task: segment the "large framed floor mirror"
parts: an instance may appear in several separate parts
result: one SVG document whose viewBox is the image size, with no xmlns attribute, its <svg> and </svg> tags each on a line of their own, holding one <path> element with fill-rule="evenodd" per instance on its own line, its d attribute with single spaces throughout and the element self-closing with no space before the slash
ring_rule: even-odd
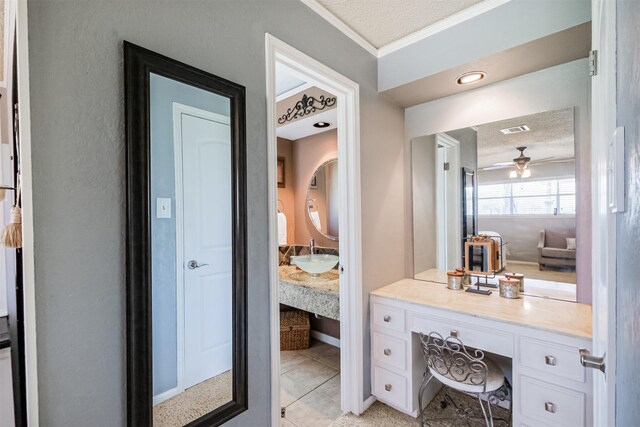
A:
<svg viewBox="0 0 640 427">
<path fill-rule="evenodd" d="M 465 267 L 471 275 L 482 275 L 487 288 L 497 288 L 499 277 L 522 273 L 526 279 L 524 295 L 572 301 L 577 301 L 577 271 L 591 268 L 586 264 L 580 265 L 581 251 L 589 249 L 581 240 L 580 230 L 588 230 L 590 225 L 590 210 L 579 200 L 590 200 L 590 174 L 577 166 L 579 161 L 589 156 L 589 140 L 576 140 L 575 106 L 563 108 L 476 125 L 412 139 L 414 242 L 414 278 L 446 283 L 446 272 Z M 478 251 L 484 243 L 486 252 Z M 433 224 L 438 224 L 438 230 L 433 230 Z M 459 169 L 451 170 L 454 164 Z"/>
<path fill-rule="evenodd" d="M 245 88 L 237 84 L 124 41 L 127 180 L 127 418 L 129 427 L 158 426 L 213 426 L 222 424 L 247 409 L 247 284 L 245 122 Z"/>
</svg>

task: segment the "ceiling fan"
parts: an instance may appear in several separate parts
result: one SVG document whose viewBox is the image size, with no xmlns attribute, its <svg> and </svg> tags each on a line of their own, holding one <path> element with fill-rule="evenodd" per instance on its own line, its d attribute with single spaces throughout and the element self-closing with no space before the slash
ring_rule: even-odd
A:
<svg viewBox="0 0 640 427">
<path fill-rule="evenodd" d="M 518 177 L 525 178 L 531 176 L 531 172 L 528 168 L 530 165 L 553 162 L 554 156 L 539 159 L 532 161 L 532 159 L 524 154 L 524 152 L 528 147 L 517 147 L 516 150 L 520 151 L 520 155 L 509 162 L 500 162 L 480 169 L 485 171 L 501 169 L 515 167 L 515 168 L 509 176 L 513 178 Z M 560 159 L 556 161 L 565 161 Z"/>
</svg>

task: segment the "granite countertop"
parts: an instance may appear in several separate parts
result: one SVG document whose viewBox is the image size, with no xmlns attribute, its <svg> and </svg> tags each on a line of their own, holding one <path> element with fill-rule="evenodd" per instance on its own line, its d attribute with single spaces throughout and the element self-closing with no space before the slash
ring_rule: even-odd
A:
<svg viewBox="0 0 640 427">
<path fill-rule="evenodd" d="M 316 277 L 299 269 L 295 266 L 279 266 L 280 276 L 280 303 L 329 318 L 339 320 L 339 273 L 335 270 L 331 270 Z"/>
<path fill-rule="evenodd" d="M 592 309 L 590 305 L 572 302 L 526 296 L 516 299 L 500 298 L 497 291 L 488 296 L 450 290 L 443 284 L 410 279 L 403 279 L 372 292 L 371 295 L 457 312 L 491 320 L 502 321 L 517 325 L 555 332 L 582 338 L 592 339 Z"/>
<path fill-rule="evenodd" d="M 10 337 L 8 324 L 8 320 L 7 316 L 2 316 L 4 317 L 0 317 L 0 349 L 10 347 Z"/>
</svg>

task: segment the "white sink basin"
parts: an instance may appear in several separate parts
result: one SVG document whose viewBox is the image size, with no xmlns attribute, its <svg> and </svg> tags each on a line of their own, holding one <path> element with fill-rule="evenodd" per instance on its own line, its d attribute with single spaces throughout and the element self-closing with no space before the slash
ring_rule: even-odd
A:
<svg viewBox="0 0 640 427">
<path fill-rule="evenodd" d="M 291 257 L 291 264 L 297 266 L 304 271 L 313 275 L 321 274 L 330 270 L 338 263 L 339 257 L 335 255 L 323 254 L 313 254 L 311 255 L 304 255 Z"/>
</svg>

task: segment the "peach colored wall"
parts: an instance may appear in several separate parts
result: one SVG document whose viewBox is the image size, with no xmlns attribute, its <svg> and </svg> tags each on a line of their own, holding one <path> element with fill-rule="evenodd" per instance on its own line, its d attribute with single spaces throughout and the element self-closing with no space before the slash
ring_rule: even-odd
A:
<svg viewBox="0 0 640 427">
<path fill-rule="evenodd" d="M 277 138 L 277 156 L 285 158 L 285 188 L 278 188 L 278 209 L 283 210 L 287 220 L 287 242 L 290 246 L 295 243 L 295 215 L 296 209 L 294 197 L 295 193 L 295 162 L 293 154 L 293 141 L 283 138 Z"/>
<path fill-rule="evenodd" d="M 337 157 L 337 132 L 336 129 L 299 139 L 293 142 L 293 154 L 295 165 L 295 210 L 296 244 L 308 245 L 311 238 L 315 239 L 316 246 L 338 248 L 338 242 L 326 238 L 319 233 L 311 222 L 306 211 L 306 198 L 308 185 L 316 169 L 326 161 Z M 321 201 L 319 197 L 315 197 L 317 202 Z"/>
</svg>

